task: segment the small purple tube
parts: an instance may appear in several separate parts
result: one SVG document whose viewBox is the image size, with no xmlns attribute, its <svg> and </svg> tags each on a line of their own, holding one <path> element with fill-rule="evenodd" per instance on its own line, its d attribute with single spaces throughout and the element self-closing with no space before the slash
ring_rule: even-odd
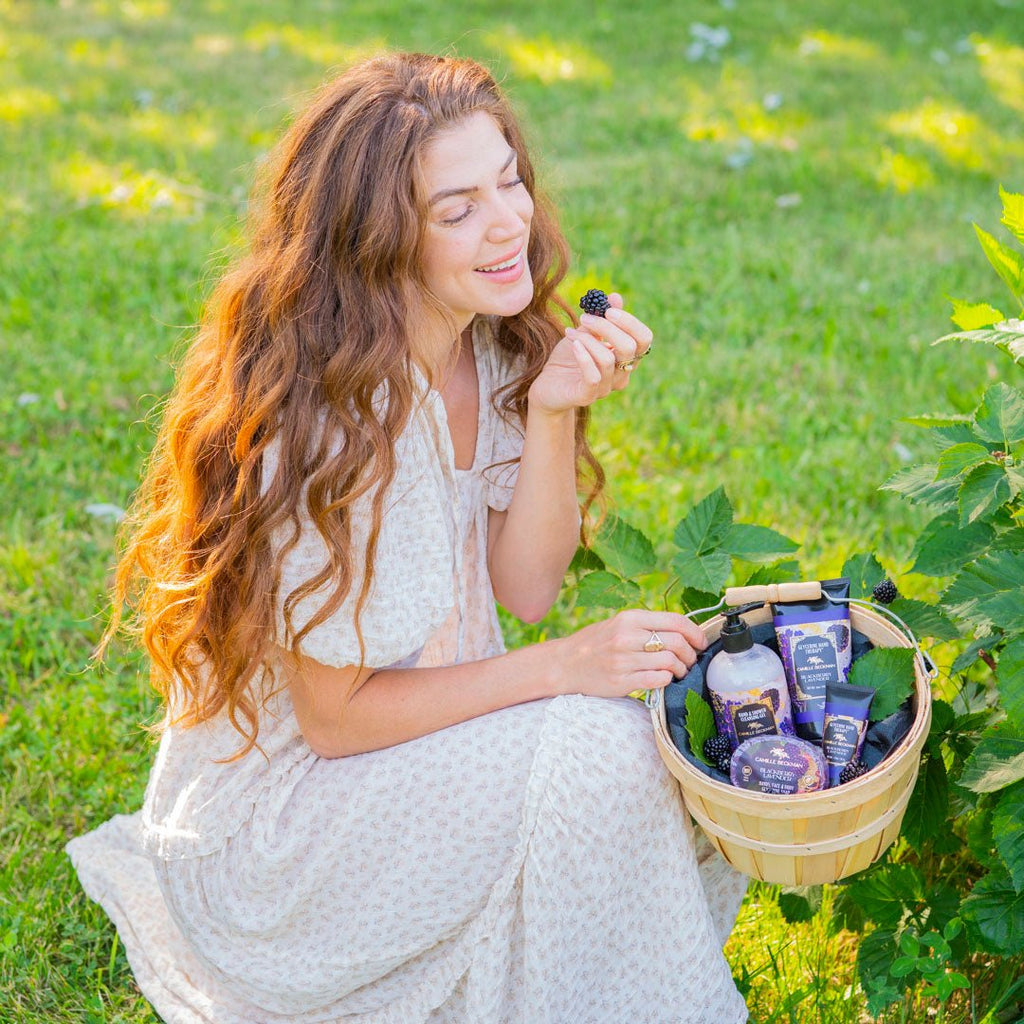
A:
<svg viewBox="0 0 1024 1024">
<path fill-rule="evenodd" d="M 822 747 L 828 766 L 829 788 L 840 785 L 840 775 L 846 764 L 859 758 L 864 744 L 867 729 L 869 709 L 875 692 L 873 688 L 836 682 L 827 684 L 825 702 Z"/>
</svg>

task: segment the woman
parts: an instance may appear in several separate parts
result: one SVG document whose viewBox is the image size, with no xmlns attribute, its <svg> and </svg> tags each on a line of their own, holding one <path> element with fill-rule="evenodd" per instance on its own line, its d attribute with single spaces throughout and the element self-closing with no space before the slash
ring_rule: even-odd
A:
<svg viewBox="0 0 1024 1024">
<path fill-rule="evenodd" d="M 631 610 L 562 638 L 505 654 L 493 602 L 532 622 L 549 610 L 578 541 L 577 466 L 600 472 L 585 440 L 586 407 L 626 384 L 651 342 L 650 329 L 620 306 L 563 330 L 554 290 L 563 273 L 567 247 L 540 197 L 520 130 L 492 78 L 472 61 L 394 54 L 352 68 L 322 90 L 278 147 L 248 256 L 219 285 L 166 412 L 117 576 L 116 606 L 132 598 L 167 713 L 142 812 L 116 818 L 67 846 L 85 888 L 115 920 L 140 987 L 168 1022 L 743 1021 L 747 1015 L 721 952 L 745 881 L 705 849 L 701 873 L 677 787 L 661 766 L 634 690 L 662 687 L 692 664 L 704 638 L 683 615 Z"/>
</svg>

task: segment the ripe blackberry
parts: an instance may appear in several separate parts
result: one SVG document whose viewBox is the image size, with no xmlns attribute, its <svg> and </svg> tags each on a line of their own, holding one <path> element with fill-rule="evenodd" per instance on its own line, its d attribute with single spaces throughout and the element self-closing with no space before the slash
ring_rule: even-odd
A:
<svg viewBox="0 0 1024 1024">
<path fill-rule="evenodd" d="M 845 784 L 855 780 L 865 774 L 868 770 L 867 765 L 862 761 L 858 759 L 847 763 L 840 772 L 840 784 Z"/>
<path fill-rule="evenodd" d="M 721 770 L 728 772 L 728 767 L 731 756 L 731 745 L 728 737 L 720 734 L 709 738 L 704 744 L 703 752 L 706 759 Z M 723 760 L 725 764 L 724 769 L 721 764 Z"/>
<path fill-rule="evenodd" d="M 887 605 L 896 600 L 900 596 L 895 585 L 890 579 L 886 577 L 873 588 L 872 595 L 877 602 L 881 604 Z"/>
<path fill-rule="evenodd" d="M 597 316 L 604 317 L 610 306 L 606 293 L 599 289 L 590 289 L 586 293 L 580 300 L 579 305 L 586 312 L 592 315 Z"/>
</svg>

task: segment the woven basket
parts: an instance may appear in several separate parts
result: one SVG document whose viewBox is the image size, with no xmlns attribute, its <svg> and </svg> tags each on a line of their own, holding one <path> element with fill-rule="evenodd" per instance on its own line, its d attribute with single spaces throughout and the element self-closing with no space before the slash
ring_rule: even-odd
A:
<svg viewBox="0 0 1024 1024">
<path fill-rule="evenodd" d="M 681 786 L 688 810 L 726 860 L 737 869 L 757 879 L 788 885 L 809 885 L 835 881 L 868 867 L 895 841 L 917 777 L 921 751 L 929 731 L 931 715 L 931 686 L 918 657 L 915 661 L 914 721 L 907 735 L 882 763 L 855 781 L 825 791 L 785 796 L 758 793 L 734 787 L 705 775 L 683 758 L 671 739 L 666 722 L 664 701 L 656 698 L 651 707 L 656 742 L 662 758 Z M 850 605 L 851 626 L 866 635 L 874 646 L 916 646 L 902 633 L 878 613 Z M 720 615 L 702 625 L 709 642 L 716 640 L 726 619 Z M 772 621 L 769 607 L 750 611 L 745 617 L 751 625 Z"/>
</svg>

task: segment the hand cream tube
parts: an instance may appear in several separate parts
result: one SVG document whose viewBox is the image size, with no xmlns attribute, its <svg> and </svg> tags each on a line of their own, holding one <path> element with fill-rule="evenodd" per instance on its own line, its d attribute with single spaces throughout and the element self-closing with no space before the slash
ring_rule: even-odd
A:
<svg viewBox="0 0 1024 1024">
<path fill-rule="evenodd" d="M 836 682 L 828 684 L 826 691 L 822 747 L 828 766 L 829 788 L 840 785 L 840 775 L 846 764 L 859 758 L 864 744 L 868 723 L 869 708 L 875 692 L 873 688 Z"/>
</svg>

